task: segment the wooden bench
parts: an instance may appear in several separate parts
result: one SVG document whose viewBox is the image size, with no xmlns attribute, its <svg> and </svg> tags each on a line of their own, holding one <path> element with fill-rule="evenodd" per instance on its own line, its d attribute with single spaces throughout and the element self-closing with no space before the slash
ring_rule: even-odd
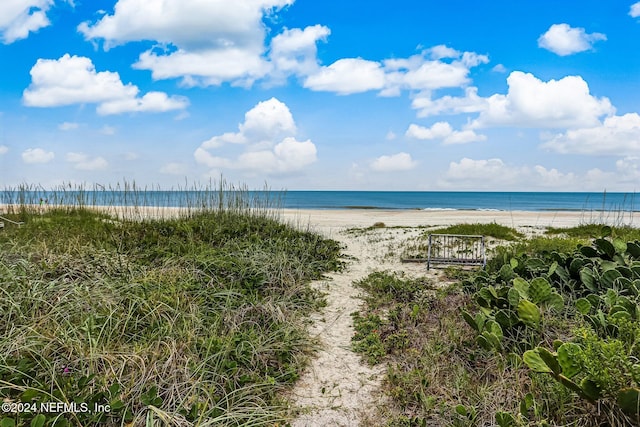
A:
<svg viewBox="0 0 640 427">
<path fill-rule="evenodd" d="M 429 234 L 428 241 L 427 271 L 434 265 L 482 266 L 483 269 L 486 265 L 486 257 L 484 236 L 474 235 L 434 234 Z"/>
</svg>

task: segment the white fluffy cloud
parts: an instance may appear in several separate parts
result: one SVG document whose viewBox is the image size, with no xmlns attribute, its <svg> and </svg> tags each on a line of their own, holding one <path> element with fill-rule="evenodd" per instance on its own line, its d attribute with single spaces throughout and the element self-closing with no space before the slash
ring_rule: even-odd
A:
<svg viewBox="0 0 640 427">
<path fill-rule="evenodd" d="M 512 180 L 517 171 L 512 168 L 507 166 L 502 160 L 498 158 L 475 160 L 468 158 L 464 158 L 457 162 L 451 162 L 444 178 L 450 181 L 462 181 L 477 182 L 481 183 L 488 180 L 494 181 L 499 180 L 507 181 Z"/>
<path fill-rule="evenodd" d="M 445 88 L 461 87 L 469 83 L 468 76 L 471 68 L 490 61 L 488 57 L 471 52 L 459 52 L 446 46 L 440 45 L 425 51 L 421 54 L 402 59 L 389 59 L 384 61 L 384 68 L 386 75 L 386 82 L 385 87 L 381 94 L 387 96 L 398 95 L 402 89 L 422 92 L 424 96 L 434 90 Z"/>
<path fill-rule="evenodd" d="M 315 162 L 317 158 L 317 151 L 315 146 L 310 140 L 302 141 L 298 141 L 293 137 L 286 137 L 283 141 L 275 145 L 272 150 L 249 151 L 244 153 L 239 156 L 236 168 L 254 171 L 259 171 L 274 174 L 287 173 L 301 170 L 305 167 Z"/>
<path fill-rule="evenodd" d="M 465 89 L 465 95 L 460 97 L 448 96 L 432 99 L 431 93 L 427 91 L 417 94 L 412 101 L 412 108 L 416 109 L 418 118 L 446 114 L 469 114 L 478 113 L 478 117 L 470 124 L 469 128 L 479 128 L 497 126 L 514 126 L 528 128 L 579 128 L 599 125 L 601 117 L 613 115 L 616 111 L 607 97 L 599 98 L 591 95 L 588 85 L 581 76 L 567 76 L 558 80 L 543 81 L 529 73 L 514 71 L 507 78 L 508 90 L 507 94 L 497 94 L 487 97 L 479 97 L 477 87 L 469 87 Z"/>
<path fill-rule="evenodd" d="M 548 169 L 539 165 L 535 165 L 531 174 L 524 174 L 523 178 L 524 180 L 524 188 L 526 188 L 528 181 L 529 185 L 534 184 L 540 187 L 550 188 L 554 187 L 563 188 L 579 185 L 579 181 L 574 173 L 563 173 L 554 168 Z M 526 179 L 530 177 L 530 181 Z"/>
<path fill-rule="evenodd" d="M 373 171 L 382 172 L 394 172 L 411 170 L 417 166 L 417 162 L 413 160 L 410 154 L 403 152 L 401 152 L 396 154 L 387 156 L 385 155 L 379 157 L 370 163 L 370 167 Z"/>
<path fill-rule="evenodd" d="M 319 68 L 317 57 L 317 41 L 325 41 L 331 32 L 326 26 L 316 25 L 307 27 L 303 30 L 297 28 L 291 29 L 285 29 L 282 33 L 277 35 L 272 39 L 270 57 L 277 71 L 283 73 L 283 75 L 294 74 L 300 76 L 305 76 L 313 73 Z"/>
<path fill-rule="evenodd" d="M 194 155 L 196 162 L 216 170 L 225 169 L 235 169 L 255 173 L 282 174 L 299 171 L 316 161 L 317 149 L 311 140 L 299 141 L 295 139 L 296 127 L 292 114 L 287 106 L 275 97 L 259 103 L 245 114 L 245 121 L 238 126 L 238 132 L 230 132 L 215 136 L 204 142 L 195 150 Z M 235 159 L 228 155 L 225 149 L 231 145 L 237 147 L 241 146 L 243 150 Z"/>
<path fill-rule="evenodd" d="M 469 87 L 465 89 L 465 97 L 444 96 L 433 101 L 429 92 L 424 92 L 415 97 L 412 102 L 412 108 L 418 110 L 417 117 L 425 117 L 444 114 L 477 113 L 486 109 L 488 105 L 488 100 L 477 95 L 478 89 L 475 87 Z"/>
<path fill-rule="evenodd" d="M 201 148 L 206 150 L 221 147 L 226 144 L 238 144 L 270 142 L 286 136 L 295 134 L 296 130 L 296 126 L 292 115 L 288 107 L 276 98 L 272 98 L 268 100 L 260 102 L 245 114 L 244 122 L 238 125 L 238 132 L 228 132 L 221 135 L 215 136 L 202 143 Z"/>
<path fill-rule="evenodd" d="M 187 86 L 201 85 L 206 86 L 216 86 L 228 81 L 232 82 L 238 86 L 250 86 L 256 80 L 265 76 L 270 69 L 270 65 L 260 56 L 260 52 L 253 52 L 233 47 L 220 48 L 194 52 L 181 49 L 169 54 L 158 54 L 152 51 L 146 51 L 140 55 L 138 62 L 134 64 L 134 68 L 146 70 L 151 70 L 153 78 L 157 80 L 162 79 L 183 78 L 183 84 Z"/>
<path fill-rule="evenodd" d="M 506 67 L 502 64 L 496 64 L 491 70 L 497 73 L 506 73 L 507 71 Z"/>
<path fill-rule="evenodd" d="M 23 100 L 26 106 L 41 107 L 50 107 L 88 103 L 94 103 L 99 104 L 97 110 L 99 114 L 118 114 L 128 112 L 156 112 L 187 108 L 188 101 L 181 97 L 169 97 L 165 94 L 160 92 L 150 92 L 138 98 L 139 89 L 131 84 L 123 84 L 118 73 L 106 71 L 97 72 L 90 58 L 66 55 L 57 60 L 39 59 L 30 72 L 32 79 L 30 86 L 23 92 Z"/>
<path fill-rule="evenodd" d="M 464 158 L 457 162 L 451 162 L 448 169 L 438 183 L 440 187 L 447 188 L 470 189 L 478 190 L 483 189 L 503 189 L 560 188 L 574 188 L 579 183 L 574 173 L 563 173 L 555 169 L 548 169 L 543 166 L 537 165 L 533 167 L 509 165 L 499 158 L 484 159 L 476 160 L 468 158 Z"/>
<path fill-rule="evenodd" d="M 561 56 L 565 56 L 584 51 L 590 50 L 595 42 L 607 39 L 605 34 L 599 33 L 595 33 L 587 34 L 584 28 L 573 28 L 565 23 L 560 24 L 554 24 L 543 34 L 539 37 L 538 42 L 539 47 L 544 48 Z"/>
<path fill-rule="evenodd" d="M 410 125 L 405 134 L 407 137 L 424 140 L 441 139 L 445 145 L 454 144 L 462 144 L 487 140 L 486 136 L 479 134 L 472 130 L 468 130 L 458 131 L 454 130 L 448 122 L 437 122 L 428 128 L 414 124 Z"/>
<path fill-rule="evenodd" d="M 513 71 L 507 79 L 509 89 L 507 95 L 495 94 L 485 99 L 486 103 L 477 120 L 473 123 L 473 127 L 498 126 L 506 125 L 523 127 L 556 128 L 576 128 L 597 125 L 601 116 L 613 114 L 615 110 L 607 97 L 597 98 L 591 95 L 587 83 L 579 76 L 568 76 L 558 80 L 542 81 L 531 74 L 518 71 Z"/>
<path fill-rule="evenodd" d="M 627 156 L 626 158 L 620 159 L 616 161 L 616 174 L 619 181 L 631 183 L 635 187 L 640 179 L 640 157 L 634 156 Z"/>
<path fill-rule="evenodd" d="M 187 107 L 188 101 L 182 97 L 173 96 L 169 97 L 166 93 L 153 91 L 145 94 L 141 97 L 116 99 L 104 102 L 98 105 L 97 110 L 98 114 L 103 115 L 111 115 L 132 112 L 149 112 L 156 113 L 177 110 L 181 110 Z"/>
<path fill-rule="evenodd" d="M 272 67 L 264 58 L 266 29 L 262 21 L 265 15 L 293 3 L 293 0 L 252 0 L 231 2 L 224 0 L 119 0 L 115 6 L 113 15 L 107 15 L 94 23 L 86 22 L 81 24 L 78 29 L 88 39 L 103 39 L 106 47 L 139 40 L 153 40 L 170 47 L 166 52 L 148 50 L 140 55 L 139 61 L 134 65 L 138 68 L 151 70 L 154 78 L 159 79 L 182 77 L 187 85 L 217 85 L 227 81 L 240 85 L 249 85 L 255 80 L 264 76 Z"/>
<path fill-rule="evenodd" d="M 612 163 L 612 170 L 605 170 L 594 168 L 582 173 L 568 172 L 539 165 L 532 166 L 507 164 L 500 158 L 478 159 L 463 158 L 458 162 L 451 162 L 449 166 L 437 184 L 441 188 L 449 189 L 486 190 L 515 190 L 524 191 L 556 189 L 579 191 L 589 190 L 598 191 L 608 188 L 619 188 L 623 191 L 635 191 L 640 175 L 640 156 L 627 156 Z"/>
<path fill-rule="evenodd" d="M 470 52 L 460 52 L 444 45 L 436 46 L 410 58 L 388 60 L 380 62 L 357 58 L 342 58 L 329 65 L 320 65 L 317 56 L 317 43 L 326 40 L 330 33 L 329 28 L 319 25 L 284 30 L 279 34 L 275 34 L 267 46 L 268 25 L 264 22 L 264 17 L 292 4 L 295 0 L 250 0 L 234 2 L 223 0 L 118 0 L 112 15 L 106 15 L 95 22 L 84 22 L 77 29 L 89 40 L 104 40 L 105 48 L 132 41 L 149 40 L 156 41 L 159 45 L 140 54 L 133 68 L 150 70 L 154 79 L 180 78 L 185 86 L 232 84 L 236 86 L 249 87 L 259 80 L 281 82 L 293 74 L 301 79 L 303 86 L 312 90 L 349 94 L 375 90 L 386 96 L 397 96 L 401 90 L 430 90 L 447 87 L 458 87 L 468 83 L 469 69 L 489 60 L 486 56 Z"/>
<path fill-rule="evenodd" d="M 637 18 L 635 17 L 640 17 L 640 2 L 635 2 L 637 3 L 632 4 L 630 8 L 629 15 L 632 17 Z"/>
<path fill-rule="evenodd" d="M 292 4 L 294 0 L 247 0 L 239 2 L 230 2 L 225 0 L 118 0 L 115 6 L 113 15 L 105 15 L 96 23 L 84 22 L 77 28 L 88 39 L 103 39 L 108 43 L 113 45 L 140 40 L 153 40 L 164 43 L 170 43 L 190 49 L 197 49 L 205 45 L 216 47 L 232 45 L 239 46 L 260 45 L 263 41 L 265 29 L 261 22 L 265 13 Z"/>
<path fill-rule="evenodd" d="M 329 91 L 344 95 L 349 94 L 382 89 L 385 84 L 385 74 L 380 63 L 359 58 L 344 58 L 337 61 L 327 67 L 322 67 L 315 73 L 308 76 L 304 82 L 304 87 L 308 88 L 315 91 Z"/>
<path fill-rule="evenodd" d="M 75 169 L 88 171 L 103 170 L 107 168 L 108 164 L 107 160 L 100 156 L 96 157 L 91 157 L 84 153 L 72 152 L 66 153 L 65 159 L 67 162 L 72 163 Z"/>
<path fill-rule="evenodd" d="M 428 97 L 432 90 L 445 88 L 462 87 L 470 81 L 468 76 L 471 68 L 488 62 L 488 57 L 471 52 L 459 52 L 442 44 L 407 58 L 387 59 L 381 62 L 367 60 L 360 58 L 346 58 L 340 59 L 328 66 L 319 67 L 304 80 L 304 87 L 317 91 L 325 91 L 348 94 L 377 90 L 381 96 L 397 96 L 404 90 L 417 91 Z"/>
<path fill-rule="evenodd" d="M 0 145 L 0 155 L 2 155 L 6 154 L 9 150 L 9 148 L 8 147 L 4 145 Z"/>
<path fill-rule="evenodd" d="M 448 136 L 454 131 L 448 122 L 438 122 L 427 128 L 414 124 L 410 125 L 405 134 L 407 137 L 424 140 L 440 139 L 444 138 Z"/>
<path fill-rule="evenodd" d="M 47 163 L 53 160 L 56 155 L 52 152 L 48 152 L 43 149 L 39 148 L 31 148 L 25 150 L 21 155 L 24 162 L 28 164 L 40 164 Z"/>
<path fill-rule="evenodd" d="M 51 24 L 46 14 L 54 3 L 54 0 L 3 0 L 0 4 L 0 32 L 3 43 L 9 44 L 21 39 L 27 38 L 31 32 L 35 32 Z"/>
<path fill-rule="evenodd" d="M 569 130 L 563 133 L 554 136 L 542 145 L 545 148 L 561 153 L 572 153 L 594 155 L 640 155 L 640 115 L 636 113 L 630 113 L 622 116 L 615 116 L 607 117 L 602 123 L 595 126 Z"/>
</svg>

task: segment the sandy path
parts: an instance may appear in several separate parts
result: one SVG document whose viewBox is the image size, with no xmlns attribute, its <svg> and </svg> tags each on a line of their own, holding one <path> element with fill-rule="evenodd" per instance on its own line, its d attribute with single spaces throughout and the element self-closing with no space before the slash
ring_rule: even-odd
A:
<svg viewBox="0 0 640 427">
<path fill-rule="evenodd" d="M 383 367 L 371 368 L 362 364 L 359 356 L 351 351 L 351 338 L 354 332 L 351 313 L 358 310 L 360 302 L 357 298 L 358 290 L 353 287 L 352 282 L 367 275 L 366 267 L 362 262 L 356 261 L 351 263 L 344 273 L 331 275 L 331 280 L 322 281 L 315 284 L 318 288 L 327 293 L 327 305 L 324 312 L 314 317 L 310 333 L 319 340 L 322 347 L 315 357 L 310 368 L 304 373 L 293 392 L 295 404 L 302 408 L 302 415 L 291 424 L 295 427 L 310 426 L 355 426 L 359 424 L 360 412 L 362 408 L 368 408 L 376 399 L 376 395 L 383 372 Z M 353 250 L 347 250 L 346 253 L 353 255 Z"/>
<path fill-rule="evenodd" d="M 369 367 L 362 362 L 360 356 L 351 350 L 351 338 L 354 332 L 351 314 L 360 308 L 359 290 L 353 286 L 354 282 L 377 270 L 405 271 L 409 275 L 425 274 L 424 266 L 419 264 L 401 264 L 398 257 L 394 255 L 396 246 L 406 239 L 418 234 L 421 230 L 381 229 L 362 234 L 346 233 L 344 227 L 321 227 L 317 230 L 345 245 L 344 253 L 351 258 L 345 271 L 329 275 L 329 280 L 318 281 L 313 285 L 327 294 L 327 307 L 313 318 L 310 333 L 319 340 L 321 347 L 313 359 L 310 367 L 302 376 L 292 393 L 294 404 L 300 409 L 301 415 L 291 424 L 295 427 L 312 426 L 358 426 L 362 418 L 370 414 L 382 397 L 379 391 L 381 381 L 385 371 L 384 365 Z"/>
</svg>

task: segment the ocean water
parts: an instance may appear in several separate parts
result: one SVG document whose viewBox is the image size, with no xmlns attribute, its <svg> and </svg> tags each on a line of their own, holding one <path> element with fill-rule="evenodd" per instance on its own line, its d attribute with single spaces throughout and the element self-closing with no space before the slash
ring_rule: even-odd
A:
<svg viewBox="0 0 640 427">
<path fill-rule="evenodd" d="M 529 211 L 596 211 L 600 210 L 609 211 L 621 210 L 630 211 L 640 210 L 640 198 L 636 201 L 634 193 L 537 192 L 400 192 L 360 191 L 290 191 L 285 194 L 285 207 L 308 209 L 416 209 L 433 210 L 437 209 L 466 210 Z"/>
<path fill-rule="evenodd" d="M 249 191 L 239 193 L 241 200 L 249 197 L 251 203 L 297 209 L 362 209 L 465 210 L 527 211 L 640 211 L 640 199 L 636 200 L 636 193 L 541 192 L 468 192 L 362 191 Z M 96 205 L 155 206 L 180 207 L 217 206 L 220 193 L 216 191 L 110 191 L 52 191 L 39 190 L 35 191 L 8 191 L 0 192 L 0 203 L 16 203 L 39 204 L 41 199 L 48 204 Z M 224 197 L 233 200 L 234 192 L 225 192 Z"/>
</svg>

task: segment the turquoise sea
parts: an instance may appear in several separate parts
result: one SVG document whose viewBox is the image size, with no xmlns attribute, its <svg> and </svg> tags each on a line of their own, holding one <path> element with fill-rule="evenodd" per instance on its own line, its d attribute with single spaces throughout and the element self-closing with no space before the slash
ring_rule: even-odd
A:
<svg viewBox="0 0 640 427">
<path fill-rule="evenodd" d="M 640 198 L 635 202 L 635 194 L 631 193 L 531 192 L 394 192 L 362 191 L 292 191 L 286 193 L 285 202 L 286 207 L 305 209 L 372 209 L 376 208 L 389 209 L 440 209 L 463 210 L 534 211 L 552 211 L 565 210 L 569 211 L 616 210 L 634 211 L 640 209 Z"/>
<path fill-rule="evenodd" d="M 640 199 L 636 200 L 636 193 L 545 192 L 496 192 L 382 191 L 246 191 L 242 193 L 256 203 L 274 205 L 285 208 L 304 209 L 397 209 L 432 210 L 436 209 L 465 210 L 532 211 L 640 211 Z M 36 191 L 8 191 L 0 192 L 0 203 L 39 203 L 40 199 L 47 203 L 56 204 L 67 204 L 145 206 L 196 207 L 201 205 L 216 206 L 215 198 L 220 196 L 218 192 L 145 190 L 141 191 L 52 191 L 38 190 Z"/>
</svg>

